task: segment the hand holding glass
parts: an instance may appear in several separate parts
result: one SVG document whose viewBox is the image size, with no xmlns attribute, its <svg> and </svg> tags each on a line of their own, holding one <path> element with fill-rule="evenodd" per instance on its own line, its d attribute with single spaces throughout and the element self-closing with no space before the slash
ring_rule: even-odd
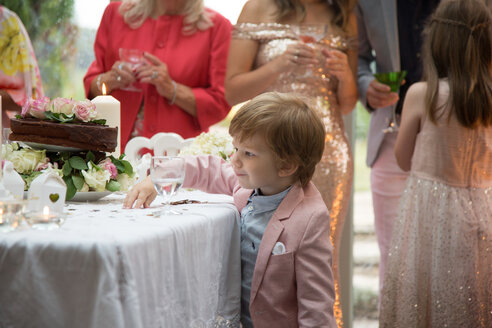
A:
<svg viewBox="0 0 492 328">
<path fill-rule="evenodd" d="M 143 51 L 138 49 L 132 49 L 120 48 L 119 51 L 119 55 L 121 60 L 127 63 L 132 70 L 133 72 L 140 65 L 144 63 L 143 55 Z M 142 90 L 138 88 L 133 84 L 130 85 L 124 88 L 122 88 L 122 90 L 129 91 L 140 91 Z"/>
<path fill-rule="evenodd" d="M 158 213 L 159 216 L 164 215 L 170 215 L 181 214 L 180 211 L 170 209 L 170 199 L 181 186 L 183 184 L 185 173 L 185 163 L 184 158 L 180 157 L 166 156 L 155 156 L 151 158 L 150 174 L 151 180 L 159 195 L 164 198 L 165 205 L 163 211 Z"/>
<path fill-rule="evenodd" d="M 398 92 L 399 88 L 407 73 L 407 71 L 403 70 L 405 71 L 398 72 L 378 73 L 374 74 L 377 81 L 390 87 L 391 92 Z M 396 113 L 393 111 L 392 119 L 387 128 L 383 129 L 383 133 L 389 133 L 398 131 L 399 127 L 396 117 Z"/>
<path fill-rule="evenodd" d="M 298 40 L 302 41 L 303 43 L 308 45 L 315 50 L 315 57 L 319 60 L 320 66 L 324 59 L 320 47 L 315 46 L 325 37 L 328 30 L 328 25 L 324 24 L 305 24 L 303 25 L 292 25 L 291 28 Z M 304 69 L 304 73 L 300 74 L 300 77 L 309 77 L 313 75 L 312 69 L 308 68 L 309 69 Z"/>
</svg>

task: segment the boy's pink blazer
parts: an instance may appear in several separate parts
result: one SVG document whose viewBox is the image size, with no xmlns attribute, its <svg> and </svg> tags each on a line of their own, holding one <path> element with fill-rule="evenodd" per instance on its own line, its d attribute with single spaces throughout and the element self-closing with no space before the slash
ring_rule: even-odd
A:
<svg viewBox="0 0 492 328">
<path fill-rule="evenodd" d="M 322 327 L 337 327 L 333 312 L 333 307 L 335 295 L 331 264 L 332 260 L 332 247 L 329 237 L 330 224 L 328 211 L 318 191 L 310 182 L 306 187 L 302 188 L 299 184 L 295 184 L 281 203 L 268 224 L 260 245 L 251 287 L 250 304 L 251 317 L 255 328 Z M 245 205 L 252 191 L 240 187 L 237 179 L 230 165 L 217 157 L 209 156 L 198 156 L 194 157 L 186 157 L 186 172 L 183 187 L 194 188 L 208 192 L 233 195 L 235 204 L 240 212 Z M 280 255 L 272 255 L 273 246 L 278 242 L 285 244 L 286 252 Z"/>
</svg>

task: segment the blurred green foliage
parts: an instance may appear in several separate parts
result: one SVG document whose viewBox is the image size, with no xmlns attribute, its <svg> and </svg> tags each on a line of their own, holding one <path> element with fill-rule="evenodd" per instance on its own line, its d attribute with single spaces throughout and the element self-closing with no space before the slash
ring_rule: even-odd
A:
<svg viewBox="0 0 492 328">
<path fill-rule="evenodd" d="M 69 63 L 74 60 L 72 55 L 75 51 L 75 43 L 78 32 L 77 27 L 71 23 L 74 9 L 74 0 L 0 0 L 0 4 L 8 8 L 17 14 L 24 24 L 29 35 L 35 51 L 42 78 L 45 94 L 50 97 L 55 97 L 60 95 L 63 83 L 67 78 L 68 73 L 67 68 Z"/>
</svg>

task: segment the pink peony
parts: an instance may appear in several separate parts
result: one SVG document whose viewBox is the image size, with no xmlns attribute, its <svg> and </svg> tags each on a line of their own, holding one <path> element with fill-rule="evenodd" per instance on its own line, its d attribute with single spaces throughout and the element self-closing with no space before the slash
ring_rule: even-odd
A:
<svg viewBox="0 0 492 328">
<path fill-rule="evenodd" d="M 88 122 L 96 118 L 97 114 L 96 110 L 96 106 L 89 100 L 85 100 L 83 101 L 76 101 L 72 109 L 72 111 L 76 116 L 78 119 L 84 122 Z"/>
<path fill-rule="evenodd" d="M 29 110 L 29 114 L 34 117 L 41 119 L 45 119 L 45 111 L 47 111 L 50 103 L 50 98 L 46 97 L 41 97 L 41 98 L 33 100 Z"/>
<path fill-rule="evenodd" d="M 74 102 L 72 99 L 62 98 L 58 97 L 53 100 L 52 101 L 49 107 L 52 113 L 62 113 L 67 115 L 71 115 L 72 114 L 72 110 L 74 106 Z"/>
</svg>

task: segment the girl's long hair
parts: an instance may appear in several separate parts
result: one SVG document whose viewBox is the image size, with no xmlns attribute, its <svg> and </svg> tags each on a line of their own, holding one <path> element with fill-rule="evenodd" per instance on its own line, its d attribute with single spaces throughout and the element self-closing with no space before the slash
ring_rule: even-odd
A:
<svg viewBox="0 0 492 328">
<path fill-rule="evenodd" d="M 323 0 L 322 2 L 326 3 L 327 6 L 333 7 L 335 14 L 331 23 L 345 30 L 348 23 L 349 15 L 352 11 L 355 6 L 356 1 L 352 0 Z M 305 14 L 305 8 L 299 0 L 275 0 L 278 9 L 277 16 L 279 20 L 293 13 L 295 13 L 297 19 L 300 21 L 304 18 Z"/>
<path fill-rule="evenodd" d="M 492 63 L 491 58 L 492 54 L 491 41 L 492 32 L 491 21 L 491 13 L 482 0 L 443 0 L 432 16 L 424 32 L 423 53 L 424 79 L 428 85 L 425 99 L 428 115 L 432 122 L 436 123 L 439 111 L 443 108 L 449 106 L 451 110 L 448 115 L 454 115 L 462 126 L 471 128 L 480 124 L 487 126 L 492 125 Z M 447 79 L 449 84 L 450 94 L 447 102 L 438 108 L 439 79 Z"/>
<path fill-rule="evenodd" d="M 183 34 L 192 34 L 198 30 L 205 30 L 213 25 L 212 18 L 212 13 L 206 10 L 204 6 L 203 0 L 184 0 L 186 4 L 182 14 L 184 15 Z M 156 9 L 156 0 L 123 0 L 123 2 L 119 9 L 120 12 L 123 16 L 126 23 L 132 28 L 136 29 L 140 27 L 144 21 L 154 13 Z"/>
</svg>

